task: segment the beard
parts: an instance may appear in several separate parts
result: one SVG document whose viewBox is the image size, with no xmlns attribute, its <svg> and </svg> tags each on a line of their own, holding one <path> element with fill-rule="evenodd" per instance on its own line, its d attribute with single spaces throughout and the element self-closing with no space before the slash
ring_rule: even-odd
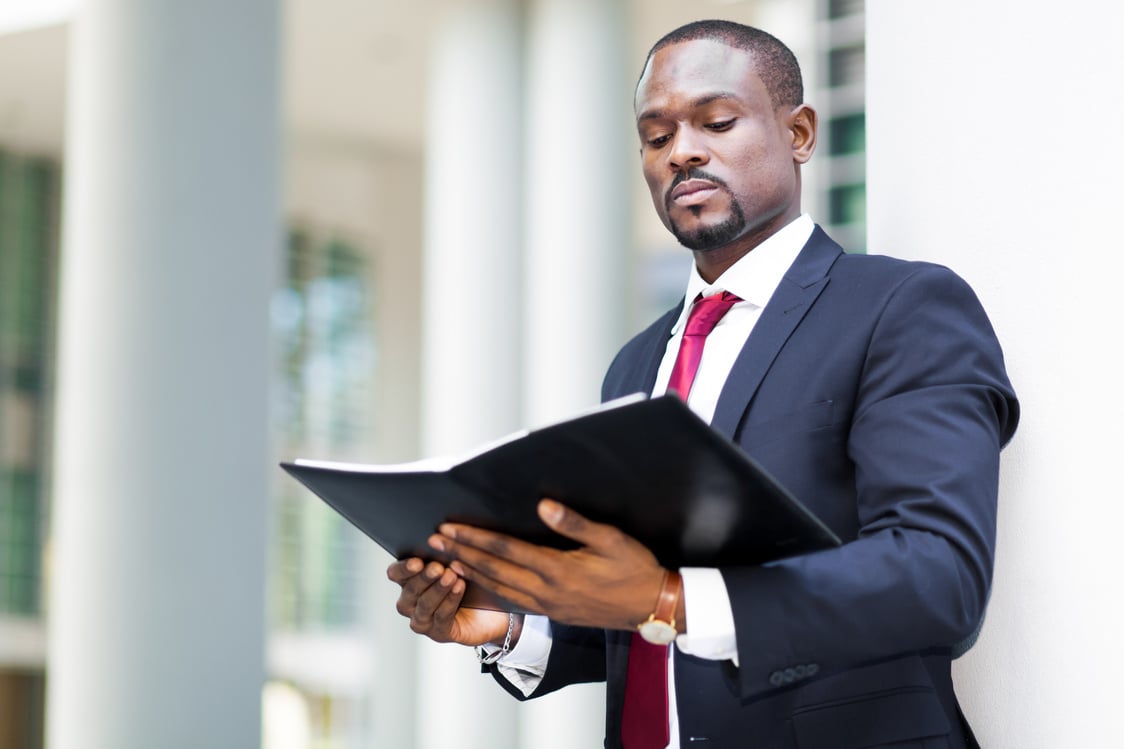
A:
<svg viewBox="0 0 1124 749">
<path fill-rule="evenodd" d="M 704 226 L 691 231 L 684 230 L 674 220 L 670 220 L 672 233 L 680 244 L 693 251 L 707 251 L 716 249 L 730 243 L 744 231 L 746 224 L 745 214 L 740 205 L 733 197 L 724 181 L 698 168 L 694 168 L 685 173 L 678 174 L 669 187 L 664 201 L 670 214 L 671 192 L 676 186 L 686 179 L 704 179 L 711 182 L 727 192 L 731 197 L 730 215 L 725 221 L 713 226 Z M 702 206 L 693 206 L 687 209 L 697 218 L 702 212 Z"/>
<path fill-rule="evenodd" d="M 736 200 L 731 200 L 731 215 L 724 221 L 714 226 L 704 226 L 691 231 L 684 230 L 673 220 L 671 228 L 673 234 L 679 243 L 688 249 L 694 251 L 709 251 L 725 246 L 734 240 L 744 231 L 746 224 L 744 212 Z M 693 206 L 690 210 L 696 215 L 701 212 L 701 208 Z"/>
</svg>

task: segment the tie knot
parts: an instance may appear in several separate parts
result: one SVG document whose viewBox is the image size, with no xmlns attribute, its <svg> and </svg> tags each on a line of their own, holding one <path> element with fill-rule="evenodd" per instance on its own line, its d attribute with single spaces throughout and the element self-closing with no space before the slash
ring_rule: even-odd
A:
<svg viewBox="0 0 1124 749">
<path fill-rule="evenodd" d="M 708 336 L 719 321 L 733 305 L 742 300 L 732 293 L 724 291 L 720 293 L 697 299 L 692 306 L 689 314 L 684 333 L 685 336 Z"/>
</svg>

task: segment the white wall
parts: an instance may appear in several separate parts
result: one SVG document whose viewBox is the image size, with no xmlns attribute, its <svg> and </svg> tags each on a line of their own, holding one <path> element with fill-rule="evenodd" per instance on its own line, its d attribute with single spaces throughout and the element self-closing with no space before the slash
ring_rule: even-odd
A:
<svg viewBox="0 0 1124 749">
<path fill-rule="evenodd" d="M 1122 320 L 1118 284 L 1124 265 L 1120 235 L 1110 223 L 1124 204 L 1124 141 L 1119 137 L 1124 105 L 1121 89 L 1124 55 L 1116 33 L 1124 21 L 1124 6 L 1081 0 L 1054 5 L 1044 14 L 1015 2 L 869 0 L 867 5 L 869 231 L 871 251 L 939 261 L 954 268 L 973 284 L 991 315 L 1006 350 L 1010 374 L 1023 403 L 1023 424 L 1004 458 L 996 577 L 986 627 L 975 649 L 954 666 L 961 702 L 984 747 L 1117 747 L 1118 676 L 1124 663 L 1120 641 L 1123 502 L 1119 468 L 1124 404 L 1113 394 L 1118 381 Z"/>
</svg>

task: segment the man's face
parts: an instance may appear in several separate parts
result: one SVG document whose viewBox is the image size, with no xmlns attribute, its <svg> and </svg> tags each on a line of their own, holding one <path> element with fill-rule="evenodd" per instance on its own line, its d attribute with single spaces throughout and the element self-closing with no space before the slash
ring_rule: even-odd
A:
<svg viewBox="0 0 1124 749">
<path fill-rule="evenodd" d="M 713 250 L 747 237 L 755 244 L 799 214 L 799 179 L 796 163 L 804 157 L 794 155 L 794 138 L 786 109 L 775 110 L 765 85 L 755 71 L 750 53 L 710 40 L 696 40 L 666 46 L 652 56 L 639 82 L 635 104 L 644 175 L 659 217 L 683 245 L 693 250 Z"/>
</svg>

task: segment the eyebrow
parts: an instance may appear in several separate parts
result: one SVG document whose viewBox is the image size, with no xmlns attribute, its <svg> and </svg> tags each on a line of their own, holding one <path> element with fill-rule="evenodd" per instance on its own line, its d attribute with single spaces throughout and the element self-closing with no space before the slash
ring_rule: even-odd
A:
<svg viewBox="0 0 1124 749">
<path fill-rule="evenodd" d="M 741 98 L 733 92 L 723 91 L 719 91 L 702 95 L 692 100 L 688 104 L 688 108 L 697 108 L 702 107 L 715 101 L 726 100 L 737 100 Z M 646 120 L 663 118 L 665 115 L 664 111 L 659 109 L 653 109 L 642 112 L 637 118 L 637 122 Z"/>
</svg>

